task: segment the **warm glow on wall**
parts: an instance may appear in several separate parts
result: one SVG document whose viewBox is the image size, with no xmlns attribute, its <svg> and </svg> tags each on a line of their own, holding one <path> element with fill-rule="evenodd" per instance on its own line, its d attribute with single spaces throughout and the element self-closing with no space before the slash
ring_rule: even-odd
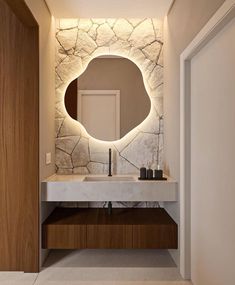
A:
<svg viewBox="0 0 235 285">
<path fill-rule="evenodd" d="M 84 172 L 97 173 L 103 173 L 107 165 L 107 149 L 111 147 L 116 150 L 116 173 L 136 173 L 141 165 L 162 164 L 163 140 L 162 107 L 163 99 L 163 67 L 162 56 L 163 50 L 162 21 L 155 19 L 60 19 L 57 24 L 57 30 L 56 34 L 57 44 L 56 77 L 56 123 L 57 127 L 56 134 L 56 164 L 60 173 L 80 173 Z M 64 99 L 65 91 L 70 82 L 82 74 L 91 60 L 98 56 L 104 55 L 115 55 L 130 59 L 138 66 L 142 73 L 145 86 L 151 101 L 151 110 L 147 118 L 138 126 L 119 141 L 111 142 L 104 142 L 94 139 L 88 134 L 83 126 L 69 116 L 66 111 L 64 104 Z M 65 148 L 69 144 L 71 145 L 71 149 Z"/>
</svg>

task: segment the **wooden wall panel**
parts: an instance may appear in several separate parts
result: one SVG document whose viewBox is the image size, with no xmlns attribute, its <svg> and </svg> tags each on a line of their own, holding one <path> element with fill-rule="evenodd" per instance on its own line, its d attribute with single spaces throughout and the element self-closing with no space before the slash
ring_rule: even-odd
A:
<svg viewBox="0 0 235 285">
<path fill-rule="evenodd" d="M 39 164 L 38 158 L 39 154 L 39 117 L 39 99 L 38 82 L 39 78 L 38 65 L 39 56 L 38 45 L 38 27 L 28 26 L 19 19 L 5 1 L 0 0 L 0 112 L 0 234 L 0 270 L 11 270 L 31 272 L 35 272 L 39 270 Z M 20 9 L 27 9 L 25 3 Z"/>
</svg>

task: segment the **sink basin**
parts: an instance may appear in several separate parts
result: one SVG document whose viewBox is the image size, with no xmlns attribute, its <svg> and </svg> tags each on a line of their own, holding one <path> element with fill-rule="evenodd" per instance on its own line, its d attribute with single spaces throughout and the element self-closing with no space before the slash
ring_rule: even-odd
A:
<svg viewBox="0 0 235 285">
<path fill-rule="evenodd" d="M 86 182 L 107 182 L 105 181 L 110 182 L 114 181 L 116 182 L 121 181 L 119 182 L 126 181 L 135 181 L 134 177 L 130 176 L 110 176 L 112 177 L 106 176 L 86 176 L 83 181 Z"/>
</svg>

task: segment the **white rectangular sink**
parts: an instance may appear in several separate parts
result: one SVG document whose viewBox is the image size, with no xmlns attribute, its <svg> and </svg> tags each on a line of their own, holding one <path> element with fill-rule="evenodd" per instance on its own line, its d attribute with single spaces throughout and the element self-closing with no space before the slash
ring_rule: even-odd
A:
<svg viewBox="0 0 235 285">
<path fill-rule="evenodd" d="M 131 201 L 135 202 L 142 201 L 177 201 L 178 197 L 177 182 L 168 176 L 166 181 L 139 181 L 137 175 L 114 175 L 110 177 L 103 175 L 59 175 L 55 174 L 42 182 L 42 186 L 41 197 L 42 201 L 54 202 L 73 201 L 89 202 L 111 201 L 126 202 Z"/>
<path fill-rule="evenodd" d="M 131 181 L 135 181 L 135 178 L 132 176 L 86 176 L 83 181 L 86 182 L 114 182 Z"/>
</svg>

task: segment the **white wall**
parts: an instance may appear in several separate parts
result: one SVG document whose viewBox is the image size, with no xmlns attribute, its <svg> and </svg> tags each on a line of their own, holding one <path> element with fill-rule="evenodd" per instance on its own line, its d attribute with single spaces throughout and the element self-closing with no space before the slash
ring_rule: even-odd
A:
<svg viewBox="0 0 235 285">
<path fill-rule="evenodd" d="M 164 29 L 164 142 L 165 164 L 165 171 L 171 176 L 179 181 L 180 175 L 180 109 L 180 55 L 187 46 L 212 16 L 224 1 L 225 0 L 176 0 L 165 20 Z M 180 207 L 179 203 L 165 203 L 165 207 L 179 225 L 179 211 Z M 178 265 L 180 262 L 180 258 L 179 251 L 170 251 Z"/>
<path fill-rule="evenodd" d="M 39 65 L 39 74 L 40 78 L 39 83 L 39 96 L 40 100 L 39 105 L 39 123 L 40 127 L 39 140 L 39 169 L 40 181 L 51 175 L 55 172 L 55 165 L 54 161 L 55 151 L 55 136 L 54 117 L 55 95 L 55 80 L 54 76 L 55 54 L 54 34 L 55 30 L 54 20 L 49 11 L 44 1 L 42 0 L 25 0 L 39 25 L 39 54 L 40 58 Z M 46 204 L 41 205 L 41 220 L 44 220 L 51 211 L 53 207 L 52 204 L 49 208 L 47 203 Z M 52 152 L 52 162 L 50 165 L 46 165 L 45 160 L 45 156 L 46 152 Z M 43 255 L 45 255 L 45 251 Z"/>
<path fill-rule="evenodd" d="M 235 70 L 235 19 L 230 24 L 193 58 L 192 62 L 191 85 L 191 110 L 192 114 L 191 131 L 191 215 L 191 247 L 192 255 L 191 260 L 192 280 L 195 285 L 215 285 L 234 284 L 235 232 L 235 208 L 234 204 L 235 196 L 234 164 L 235 160 L 235 113 L 234 109 L 235 103 L 235 82 L 234 78 Z"/>
</svg>

